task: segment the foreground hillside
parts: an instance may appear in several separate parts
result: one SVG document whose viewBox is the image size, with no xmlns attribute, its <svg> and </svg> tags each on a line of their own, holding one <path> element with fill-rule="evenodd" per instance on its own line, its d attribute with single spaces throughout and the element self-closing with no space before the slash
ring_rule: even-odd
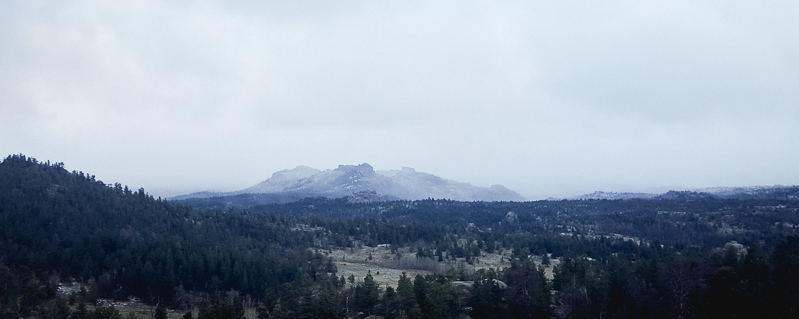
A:
<svg viewBox="0 0 799 319">
<path fill-rule="evenodd" d="M 135 298 L 153 306 L 153 317 L 161 319 L 166 307 L 204 318 L 286 318 L 363 318 L 372 314 L 390 318 L 673 318 L 748 318 L 758 316 L 795 319 L 799 310 L 799 244 L 796 200 L 780 198 L 736 199 L 681 197 L 660 200 L 473 203 L 439 200 L 376 202 L 354 202 L 349 199 L 312 198 L 281 205 L 257 205 L 245 209 L 207 203 L 195 208 L 150 197 L 143 189 L 133 191 L 119 184 L 109 185 L 81 172 L 67 172 L 60 163 L 44 163 L 16 154 L 0 162 L 0 288 L 0 317 L 5 318 L 121 318 L 116 309 L 103 307 L 103 300 Z M 86 293 L 58 293 L 59 285 L 75 281 Z M 377 277 L 397 279 L 395 286 L 378 286 Z M 361 267 L 381 266 L 357 279 Z M 402 270 L 417 269 L 417 275 L 402 276 Z M 478 269 L 489 262 L 501 268 Z M 335 263 L 347 263 L 340 274 Z"/>
<path fill-rule="evenodd" d="M 243 213 L 226 214 L 196 211 L 147 196 L 143 189 L 132 191 L 118 184 L 108 185 L 83 172 L 67 172 L 61 164 L 38 163 L 35 159 L 11 155 L 0 164 L 0 268 L 6 276 L 3 280 L 15 282 L 20 287 L 3 291 L 3 309 L 27 316 L 38 302 L 50 295 L 60 281 L 76 281 L 90 284 L 91 298 L 107 298 L 126 299 L 131 295 L 149 302 L 167 300 L 177 307 L 200 297 L 211 300 L 231 289 L 259 298 L 276 293 L 282 283 L 299 284 L 302 277 L 312 279 L 301 284 L 308 286 L 323 285 L 338 278 L 328 278 L 332 265 L 325 257 L 308 251 L 313 236 L 302 232 L 292 232 L 289 226 L 295 223 L 286 218 L 277 219 Z M 26 289 L 38 289 L 34 284 L 13 279 L 37 277 L 43 293 L 30 295 Z M 21 293 L 24 299 L 15 299 Z"/>
</svg>

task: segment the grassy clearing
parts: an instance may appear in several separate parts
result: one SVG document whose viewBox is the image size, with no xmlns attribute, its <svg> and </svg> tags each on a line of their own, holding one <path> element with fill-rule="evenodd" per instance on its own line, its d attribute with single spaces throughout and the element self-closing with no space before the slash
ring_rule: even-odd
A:
<svg viewBox="0 0 799 319">
<path fill-rule="evenodd" d="M 352 275 L 358 280 L 362 280 L 368 273 L 372 274 L 378 284 L 384 287 L 389 286 L 395 287 L 402 272 L 406 273 L 411 278 L 418 274 L 424 275 L 436 272 L 461 271 L 470 274 L 480 269 L 497 268 L 505 268 L 510 266 L 511 251 L 490 254 L 483 251 L 481 256 L 476 258 L 473 265 L 467 264 L 463 258 L 454 261 L 448 260 L 441 262 L 428 258 L 416 258 L 415 253 L 411 248 L 399 248 L 396 253 L 392 253 L 389 247 L 363 247 L 357 248 L 336 249 L 325 253 L 332 257 L 338 269 L 338 275 L 347 278 Z M 549 280 L 553 278 L 553 266 L 545 266 L 545 274 Z M 553 265 L 558 263 L 557 259 L 553 259 Z M 534 258 L 539 264 L 541 258 Z"/>
</svg>

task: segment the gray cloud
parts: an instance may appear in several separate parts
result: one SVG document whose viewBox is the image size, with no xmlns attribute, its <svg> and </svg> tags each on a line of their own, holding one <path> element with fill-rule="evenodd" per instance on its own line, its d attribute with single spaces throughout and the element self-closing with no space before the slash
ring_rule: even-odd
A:
<svg viewBox="0 0 799 319">
<path fill-rule="evenodd" d="M 195 190 L 232 190 L 254 185 L 275 171 L 303 164 L 322 169 L 368 161 L 377 169 L 407 167 L 482 186 L 499 183 L 532 197 L 665 186 L 700 187 L 799 183 L 799 170 L 794 163 L 799 151 L 799 90 L 799 23 L 795 18 L 799 9 L 793 2 L 754 4 L 705 1 L 678 1 L 650 4 L 621 1 L 589 4 L 565 1 L 492 3 L 366 2 L 244 3 L 205 2 L 186 5 L 158 2 L 107 3 L 92 1 L 70 1 L 55 3 L 13 2 L 0 12 L 0 151 L 65 162 L 69 168 L 88 171 L 109 182 L 118 181 L 163 195 Z"/>
</svg>

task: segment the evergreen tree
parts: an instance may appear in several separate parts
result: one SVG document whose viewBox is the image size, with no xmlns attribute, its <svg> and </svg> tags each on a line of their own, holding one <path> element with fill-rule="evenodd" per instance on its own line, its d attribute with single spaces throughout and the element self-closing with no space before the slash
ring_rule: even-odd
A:
<svg viewBox="0 0 799 319">
<path fill-rule="evenodd" d="M 364 279 L 363 283 L 358 285 L 355 289 L 355 303 L 362 312 L 370 314 L 374 314 L 374 308 L 377 304 L 379 300 L 379 295 L 378 286 L 374 279 L 369 272 Z"/>
<path fill-rule="evenodd" d="M 227 300 L 220 303 L 212 305 L 208 305 L 199 309 L 198 319 L 244 319 L 244 310 L 240 303 L 235 303 L 229 300 Z"/>
<path fill-rule="evenodd" d="M 166 304 L 162 302 L 157 305 L 154 316 L 155 319 L 167 319 L 167 309 L 165 305 Z"/>
<path fill-rule="evenodd" d="M 118 310 L 112 307 L 96 307 L 96 309 L 89 313 L 89 319 L 122 319 L 122 317 Z"/>
</svg>

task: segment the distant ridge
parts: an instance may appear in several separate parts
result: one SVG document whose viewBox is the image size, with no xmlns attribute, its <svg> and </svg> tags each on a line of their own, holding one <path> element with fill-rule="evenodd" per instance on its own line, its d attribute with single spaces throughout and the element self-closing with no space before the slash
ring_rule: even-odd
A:
<svg viewBox="0 0 799 319">
<path fill-rule="evenodd" d="M 623 199 L 621 200 L 632 199 L 648 199 L 655 198 L 658 194 L 643 193 L 621 192 L 609 192 L 597 191 L 592 193 L 583 195 L 575 196 L 567 199 L 584 200 L 616 200 Z"/>
<path fill-rule="evenodd" d="M 671 190 L 665 193 L 656 194 L 654 193 L 608 192 L 598 191 L 592 193 L 566 198 L 572 200 L 618 200 L 641 199 L 683 199 L 687 200 L 706 199 L 740 199 L 763 198 L 788 199 L 788 200 L 799 199 L 799 186 L 788 186 L 777 185 L 773 186 L 758 186 L 736 187 L 716 187 L 686 190 Z"/>
<path fill-rule="evenodd" d="M 500 185 L 493 185 L 487 188 L 441 178 L 431 174 L 418 172 L 411 168 L 404 167 L 400 170 L 375 171 L 371 165 L 365 163 L 358 165 L 341 165 L 337 168 L 323 171 L 305 166 L 299 166 L 293 169 L 276 172 L 268 179 L 251 187 L 237 191 L 220 193 L 208 192 L 201 192 L 173 197 L 172 200 L 235 196 L 245 194 L 268 194 L 272 197 L 251 198 L 257 203 L 284 202 L 299 198 L 314 197 L 340 198 L 350 196 L 354 193 L 365 194 L 370 194 L 369 201 L 380 199 L 388 200 L 393 199 L 415 200 L 431 198 L 443 198 L 461 201 L 525 201 L 521 195 Z"/>
</svg>

